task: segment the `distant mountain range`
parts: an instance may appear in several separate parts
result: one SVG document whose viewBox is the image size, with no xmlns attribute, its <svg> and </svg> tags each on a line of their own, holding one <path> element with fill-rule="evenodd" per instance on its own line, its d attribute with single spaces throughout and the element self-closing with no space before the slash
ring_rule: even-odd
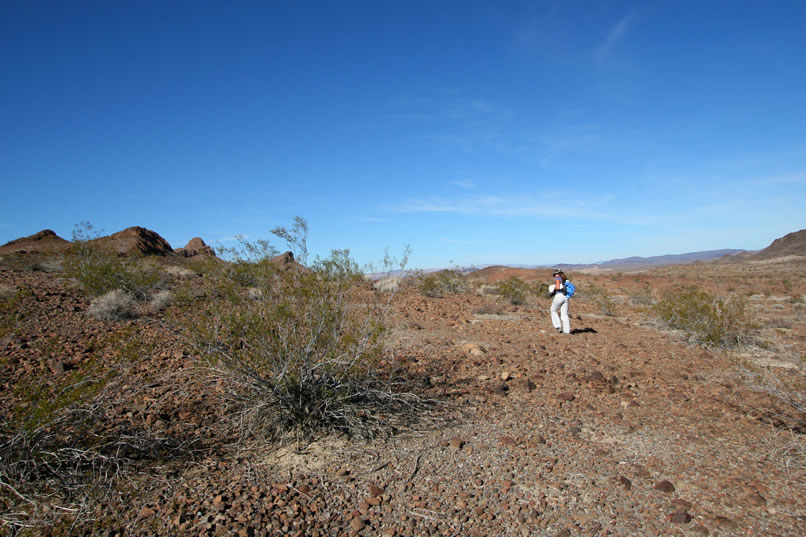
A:
<svg viewBox="0 0 806 537">
<path fill-rule="evenodd" d="M 614 259 L 593 264 L 561 264 L 557 267 L 566 270 L 598 270 L 617 271 L 642 270 L 664 265 L 679 264 L 688 264 L 700 261 L 704 262 L 745 253 L 753 253 L 739 249 L 721 249 L 677 254 L 673 254 L 645 257 L 634 256 L 626 258 Z"/>
<path fill-rule="evenodd" d="M 773 241 L 767 248 L 759 251 L 750 251 L 738 249 L 725 249 L 646 257 L 635 256 L 588 264 L 560 264 L 548 266 L 534 265 L 488 265 L 457 268 L 460 272 L 465 273 L 502 268 L 532 270 L 558 268 L 568 271 L 591 272 L 641 271 L 665 265 L 701 262 L 736 263 L 793 256 L 806 258 L 806 228 L 786 235 Z M 212 249 L 200 238 L 194 238 L 183 248 L 173 249 L 169 243 L 155 232 L 139 227 L 130 227 L 120 232 L 96 239 L 99 245 L 123 255 L 133 253 L 148 255 L 193 257 L 200 254 L 215 255 Z M 71 243 L 59 237 L 52 230 L 44 230 L 33 235 L 14 240 L 0 246 L 0 254 L 61 252 L 70 247 Z M 443 269 L 425 270 L 429 272 Z"/>
</svg>

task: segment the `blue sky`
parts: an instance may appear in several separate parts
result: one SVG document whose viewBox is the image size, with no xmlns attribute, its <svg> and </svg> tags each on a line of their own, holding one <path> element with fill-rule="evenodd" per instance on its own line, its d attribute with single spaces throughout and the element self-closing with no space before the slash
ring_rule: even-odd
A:
<svg viewBox="0 0 806 537">
<path fill-rule="evenodd" d="M 197 235 L 210 244 L 228 244 L 234 235 L 269 239 L 269 230 L 300 215 L 309 221 L 311 254 L 325 255 L 333 248 L 348 248 L 361 264 L 412 246 L 411 266 L 423 268 L 457 265 L 586 263 L 634 255 L 646 256 L 726 248 L 760 249 L 786 233 L 806 227 L 806 2 L 696 1 L 297 1 L 225 2 L 32 1 L 0 3 L 0 181 L 4 200 L 0 226 L 0 244 L 48 228 L 68 239 L 77 223 L 88 220 L 108 234 L 136 224 L 156 231 L 178 248 Z"/>
</svg>

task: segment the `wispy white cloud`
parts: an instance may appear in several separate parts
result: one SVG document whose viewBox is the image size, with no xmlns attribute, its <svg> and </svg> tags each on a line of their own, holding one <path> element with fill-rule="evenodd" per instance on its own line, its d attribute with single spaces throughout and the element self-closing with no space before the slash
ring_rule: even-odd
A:
<svg viewBox="0 0 806 537">
<path fill-rule="evenodd" d="M 439 240 L 444 243 L 462 245 L 479 246 L 500 245 L 502 241 L 477 241 L 456 239 L 440 238 Z"/>
<path fill-rule="evenodd" d="M 631 11 L 623 17 L 608 31 L 603 40 L 593 51 L 593 55 L 596 60 L 601 62 L 609 56 L 611 50 L 617 43 L 621 41 L 634 24 L 636 19 Z"/>
<path fill-rule="evenodd" d="M 608 194 L 593 197 L 572 199 L 552 192 L 548 192 L 539 197 L 533 195 L 509 196 L 499 196 L 493 195 L 466 197 L 459 199 L 449 199 L 438 197 L 411 199 L 385 209 L 391 212 L 400 213 L 435 213 L 506 217 L 558 217 L 625 222 L 637 224 L 647 224 L 646 218 L 636 215 L 624 215 L 614 210 L 611 206 L 616 199 L 614 195 Z"/>
<path fill-rule="evenodd" d="M 218 243 L 232 242 L 244 240 L 248 240 L 250 239 L 249 235 L 236 235 L 234 236 L 230 236 L 217 239 L 215 239 L 215 242 Z"/>
<path fill-rule="evenodd" d="M 374 217 L 368 216 L 354 216 L 352 217 L 348 217 L 347 220 L 363 222 L 378 223 L 391 223 L 392 220 L 384 218 Z"/>
<path fill-rule="evenodd" d="M 455 180 L 450 182 L 451 185 L 459 187 L 465 189 L 474 189 L 475 187 L 475 183 L 471 180 Z"/>
<path fill-rule="evenodd" d="M 543 135 L 538 140 L 539 149 L 541 153 L 540 162 L 543 166 L 549 165 L 554 158 L 565 153 L 593 153 L 601 150 L 603 126 L 596 124 L 585 124 L 565 127 Z"/>
</svg>

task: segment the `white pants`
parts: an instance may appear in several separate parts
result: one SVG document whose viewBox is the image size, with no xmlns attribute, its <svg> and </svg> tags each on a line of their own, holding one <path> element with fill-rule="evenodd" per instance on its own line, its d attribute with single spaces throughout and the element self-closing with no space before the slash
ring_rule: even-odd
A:
<svg viewBox="0 0 806 537">
<path fill-rule="evenodd" d="M 561 330 L 566 334 L 570 334 L 570 321 L 568 312 L 569 308 L 569 299 L 562 293 L 559 292 L 555 294 L 551 305 L 550 312 L 552 323 L 556 330 Z"/>
</svg>

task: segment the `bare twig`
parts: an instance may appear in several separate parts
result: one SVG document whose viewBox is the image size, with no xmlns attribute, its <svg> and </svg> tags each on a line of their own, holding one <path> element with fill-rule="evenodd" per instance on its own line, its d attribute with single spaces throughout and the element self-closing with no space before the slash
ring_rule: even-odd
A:
<svg viewBox="0 0 806 537">
<path fill-rule="evenodd" d="M 415 466 L 412 472 L 409 476 L 407 480 L 407 481 L 411 481 L 415 475 L 416 475 L 419 470 L 420 466 L 420 462 L 422 455 L 423 454 L 418 454 L 415 461 Z"/>
</svg>

